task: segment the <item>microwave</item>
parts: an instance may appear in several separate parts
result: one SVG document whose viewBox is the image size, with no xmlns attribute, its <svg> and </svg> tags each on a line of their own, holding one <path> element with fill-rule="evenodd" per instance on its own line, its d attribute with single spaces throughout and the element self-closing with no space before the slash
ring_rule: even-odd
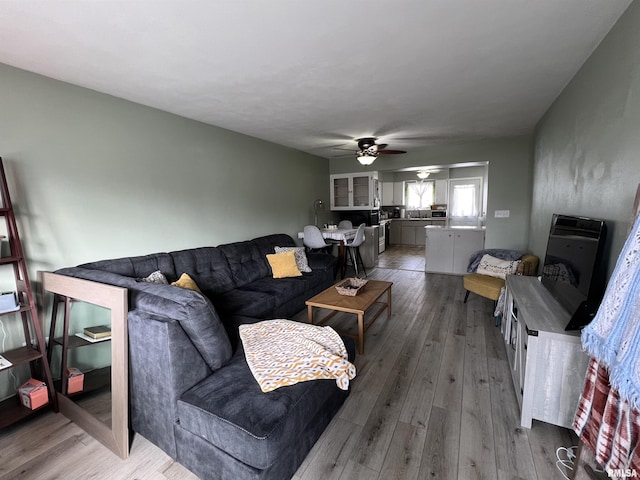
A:
<svg viewBox="0 0 640 480">
<path fill-rule="evenodd" d="M 446 210 L 432 210 L 431 213 L 431 217 L 434 218 L 446 218 Z"/>
</svg>

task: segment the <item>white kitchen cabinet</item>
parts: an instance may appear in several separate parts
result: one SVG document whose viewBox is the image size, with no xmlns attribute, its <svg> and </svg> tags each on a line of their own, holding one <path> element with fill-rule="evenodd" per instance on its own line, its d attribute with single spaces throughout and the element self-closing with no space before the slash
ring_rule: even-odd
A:
<svg viewBox="0 0 640 480">
<path fill-rule="evenodd" d="M 380 205 L 380 196 L 377 172 L 367 172 L 369 173 L 347 174 L 336 174 L 330 176 L 330 201 L 332 210 L 366 210 L 379 209 Z"/>
<path fill-rule="evenodd" d="M 394 200 L 394 182 L 382 182 L 382 192 L 381 205 L 386 206 L 390 206 L 395 205 Z"/>
<path fill-rule="evenodd" d="M 390 221 L 389 230 L 389 243 L 392 245 L 402 244 L 402 227 L 403 221 L 395 219 Z"/>
<path fill-rule="evenodd" d="M 448 180 L 444 179 L 435 180 L 435 204 L 448 204 Z"/>
<path fill-rule="evenodd" d="M 450 228 L 434 227 L 425 229 L 425 271 L 435 273 L 448 273 L 462 275 L 466 274 L 469 260 L 473 253 L 484 248 L 484 241 L 485 231 L 480 229 Z"/>
<path fill-rule="evenodd" d="M 428 223 L 427 221 L 417 220 L 405 220 L 401 221 L 402 227 L 401 243 L 408 245 L 425 245 L 425 233 L 424 228 Z"/>
<path fill-rule="evenodd" d="M 394 182 L 393 187 L 393 205 L 400 206 L 405 204 L 404 193 L 404 181 Z"/>
</svg>

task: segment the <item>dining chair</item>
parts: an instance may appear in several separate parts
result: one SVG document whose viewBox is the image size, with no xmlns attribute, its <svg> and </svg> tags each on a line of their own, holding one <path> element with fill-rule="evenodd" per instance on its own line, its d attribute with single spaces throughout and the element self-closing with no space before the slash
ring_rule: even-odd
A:
<svg viewBox="0 0 640 480">
<path fill-rule="evenodd" d="M 367 276 L 363 261 L 361 256 L 359 248 L 365 241 L 365 228 L 366 224 L 363 223 L 358 226 L 358 228 L 354 237 L 350 242 L 348 241 L 344 244 L 348 249 L 354 268 L 356 276 L 358 276 L 358 260 L 362 267 L 365 277 Z"/>
<path fill-rule="evenodd" d="M 341 229 L 353 229 L 353 225 L 351 221 L 349 220 L 341 220 L 338 224 L 338 228 Z"/>
<path fill-rule="evenodd" d="M 317 226 L 313 225 L 308 225 L 304 227 L 304 232 L 303 243 L 307 250 L 307 251 L 318 250 L 322 250 L 330 253 L 333 248 L 333 245 L 326 242 L 322 235 L 321 231 Z"/>
</svg>

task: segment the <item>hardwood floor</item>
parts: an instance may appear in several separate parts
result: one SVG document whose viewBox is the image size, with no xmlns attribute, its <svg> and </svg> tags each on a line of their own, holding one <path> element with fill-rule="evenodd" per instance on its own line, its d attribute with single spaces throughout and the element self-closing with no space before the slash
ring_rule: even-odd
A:
<svg viewBox="0 0 640 480">
<path fill-rule="evenodd" d="M 492 302 L 474 295 L 463 305 L 462 277 L 424 273 L 413 250 L 406 257 L 400 249 L 390 249 L 381 255 L 379 267 L 369 272 L 369 277 L 393 282 L 393 313 L 390 319 L 383 314 L 366 333 L 364 354 L 355 359 L 359 375 L 353 380 L 351 395 L 294 476 L 294 480 L 471 479 L 563 479 L 555 465 L 557 447 L 576 445 L 575 435 L 569 430 L 535 421 L 531 430 L 520 428 L 518 407 L 501 338 L 491 316 Z M 45 413 L 38 417 L 0 433 L 0 480 L 27 479 L 192 480 L 197 478 L 139 435 L 135 434 L 129 460 L 120 459 L 60 414 Z M 354 317 L 342 313 L 333 319 L 342 326 L 355 324 Z M 304 310 L 296 318 L 304 321 L 306 314 Z"/>
</svg>

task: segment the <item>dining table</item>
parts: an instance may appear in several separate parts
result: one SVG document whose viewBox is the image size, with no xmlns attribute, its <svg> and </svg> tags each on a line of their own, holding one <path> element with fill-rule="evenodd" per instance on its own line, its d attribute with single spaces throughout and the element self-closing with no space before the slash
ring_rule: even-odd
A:
<svg viewBox="0 0 640 480">
<path fill-rule="evenodd" d="M 346 243 L 355 237 L 357 229 L 331 228 L 322 228 L 321 231 L 323 238 L 331 242 L 338 243 L 339 250 L 338 257 L 338 267 L 342 278 L 344 278 L 346 271 Z"/>
<path fill-rule="evenodd" d="M 344 278 L 346 271 L 346 243 L 355 237 L 357 229 L 351 228 L 352 229 L 344 228 L 320 228 L 320 230 L 324 239 L 338 244 L 338 267 L 342 278 Z M 301 232 L 298 234 L 299 238 L 304 238 L 304 234 Z"/>
</svg>

